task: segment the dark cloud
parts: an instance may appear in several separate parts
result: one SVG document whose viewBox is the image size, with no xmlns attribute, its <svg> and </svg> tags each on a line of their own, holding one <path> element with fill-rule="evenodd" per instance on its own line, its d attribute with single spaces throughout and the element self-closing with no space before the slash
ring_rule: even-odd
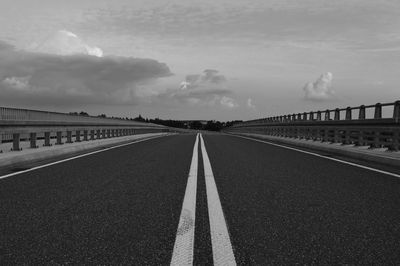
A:
<svg viewBox="0 0 400 266">
<path fill-rule="evenodd" d="M 63 105 L 90 104 L 102 103 L 107 104 L 131 104 L 137 102 L 135 91 L 136 86 L 151 81 L 155 79 L 172 75 L 167 65 L 151 59 L 130 58 L 122 57 L 99 57 L 84 55 L 71 55 L 65 56 L 30 52 L 16 49 L 4 42 L 0 42 L 0 100 L 12 103 L 17 103 L 29 101 L 36 103 L 58 103 Z"/>
<path fill-rule="evenodd" d="M 218 71 L 216 70 L 211 69 L 207 69 L 203 71 L 204 75 L 202 77 L 202 81 L 205 82 L 209 82 L 217 84 L 225 82 L 226 80 L 225 76 L 221 75 L 218 75 Z"/>
<path fill-rule="evenodd" d="M 14 49 L 12 45 L 9 45 L 9 44 L 2 41 L 0 41 L 0 52 L 3 50 L 7 50 Z"/>
<path fill-rule="evenodd" d="M 186 78 L 186 82 L 192 83 L 197 81 L 202 76 L 198 74 L 193 74 L 191 75 L 187 75 Z"/>
<path fill-rule="evenodd" d="M 202 74 L 193 74 L 187 75 L 184 82 L 182 82 L 181 87 L 184 86 L 184 89 L 194 89 L 192 88 L 220 85 L 222 85 L 227 81 L 224 75 L 220 75 L 218 70 L 210 69 L 205 69 Z"/>
</svg>

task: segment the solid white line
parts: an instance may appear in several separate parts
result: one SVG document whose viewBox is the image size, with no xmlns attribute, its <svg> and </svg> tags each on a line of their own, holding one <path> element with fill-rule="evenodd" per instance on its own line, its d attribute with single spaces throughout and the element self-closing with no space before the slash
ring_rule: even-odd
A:
<svg viewBox="0 0 400 266">
<path fill-rule="evenodd" d="M 204 143 L 204 141 L 200 133 L 201 144 L 201 148 L 203 159 L 205 179 L 206 179 L 206 185 L 208 209 L 210 226 L 213 255 L 214 265 L 236 265 L 236 263 L 227 227 L 222 208 L 216 185 L 210 162 Z"/>
<path fill-rule="evenodd" d="M 196 202 L 197 183 L 198 163 L 198 135 L 197 133 L 194 146 L 191 164 L 188 179 L 183 203 L 178 227 L 174 247 L 173 253 L 171 261 L 171 265 L 192 265 L 193 263 L 194 242 L 195 224 Z"/>
<path fill-rule="evenodd" d="M 400 178 L 400 174 L 397 174 L 378 169 L 358 164 L 338 159 L 324 156 L 316 153 L 306 151 L 299 149 L 270 142 L 251 138 L 232 134 L 232 136 L 233 136 L 250 140 L 267 144 L 287 149 L 311 155 L 341 163 L 368 170 L 388 175 L 395 177 Z"/>
<path fill-rule="evenodd" d="M 130 145 L 149 140 L 165 136 L 166 135 L 161 135 L 163 136 L 157 136 L 144 139 L 131 142 L 107 148 L 100 150 L 87 153 L 72 157 L 54 162 L 42 165 L 25 170 L 20 171 L 5 175 L 1 176 L 0 175 L 0 179 L 2 179 L 13 176 L 29 172 L 43 168 L 54 165 L 58 164 L 72 160 L 79 158 L 80 158 L 94 154 L 103 152 L 117 148 Z"/>
</svg>

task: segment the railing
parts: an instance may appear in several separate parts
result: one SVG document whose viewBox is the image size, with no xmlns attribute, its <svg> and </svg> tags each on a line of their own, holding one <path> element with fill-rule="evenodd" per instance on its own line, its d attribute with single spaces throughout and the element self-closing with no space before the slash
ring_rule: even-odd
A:
<svg viewBox="0 0 400 266">
<path fill-rule="evenodd" d="M 20 141 L 30 141 L 30 148 L 37 148 L 37 139 L 44 139 L 44 146 L 51 146 L 51 139 L 56 139 L 55 145 L 58 145 L 68 143 L 115 137 L 137 134 L 161 132 L 167 132 L 170 128 L 154 124 L 128 120 L 112 118 L 97 117 L 76 115 L 61 113 L 31 110 L 0 107 L 0 144 L 4 142 L 13 142 L 12 151 L 20 151 Z"/>
<path fill-rule="evenodd" d="M 400 100 L 392 103 L 369 105 L 365 106 L 330 109 L 322 111 L 316 111 L 285 115 L 247 121 L 233 126 L 227 129 L 228 132 L 249 133 L 254 133 L 285 137 L 310 139 L 318 141 L 347 144 L 354 144 L 359 146 L 363 146 L 367 145 L 373 148 L 385 147 L 391 150 L 398 151 L 400 138 Z M 387 117 L 383 114 L 391 114 Z"/>
<path fill-rule="evenodd" d="M 29 121 L 54 122 L 82 123 L 109 124 L 131 125 L 135 124 L 139 126 L 142 125 L 149 125 L 140 122 L 128 120 L 114 118 L 98 117 L 91 116 L 77 115 L 62 113 L 53 112 L 22 109 L 0 107 L 0 123 L 6 123 L 7 121 L 11 121 L 15 122 L 22 121 L 24 122 Z M 153 126 L 159 126 L 154 124 L 153 124 Z"/>
</svg>

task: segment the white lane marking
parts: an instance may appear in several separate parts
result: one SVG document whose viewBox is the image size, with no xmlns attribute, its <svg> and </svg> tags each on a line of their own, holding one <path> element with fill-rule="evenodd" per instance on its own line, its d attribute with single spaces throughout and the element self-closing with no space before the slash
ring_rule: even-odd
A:
<svg viewBox="0 0 400 266">
<path fill-rule="evenodd" d="M 328 157 L 315 153 L 306 151 L 299 149 L 293 148 L 291 147 L 278 144 L 267 141 L 260 140 L 242 136 L 230 134 L 232 136 L 233 136 L 246 139 L 263 143 L 283 148 L 296 151 L 326 159 L 338 162 L 356 167 L 384 174 L 399 178 L 400 178 L 400 174 L 397 174 L 382 170 L 362 165 L 342 160 L 334 158 Z"/>
<path fill-rule="evenodd" d="M 50 163 L 42 165 L 25 170 L 20 171 L 5 175 L 1 176 L 0 175 L 0 179 L 2 179 L 13 176 L 25 173 L 43 168 L 58 164 L 72 160 L 79 158 L 80 158 L 94 154 L 103 152 L 117 148 L 130 145 L 149 140 L 162 137 L 167 135 L 160 135 L 162 136 L 157 136 L 144 139 L 131 142 L 111 147 L 96 151 L 83 154 L 69 158 Z"/>
<path fill-rule="evenodd" d="M 195 224 L 196 202 L 197 183 L 198 163 L 198 135 L 197 133 L 194 146 L 191 164 L 186 188 L 183 204 L 176 236 L 173 253 L 171 261 L 171 265 L 192 265 L 193 263 L 194 242 Z"/>
<path fill-rule="evenodd" d="M 236 265 L 236 263 L 226 223 L 221 204 L 216 185 L 210 162 L 204 143 L 204 141 L 200 133 L 201 145 L 201 149 L 203 157 L 204 171 L 206 182 L 206 189 L 209 218 L 210 226 L 213 255 L 214 265 Z"/>
</svg>

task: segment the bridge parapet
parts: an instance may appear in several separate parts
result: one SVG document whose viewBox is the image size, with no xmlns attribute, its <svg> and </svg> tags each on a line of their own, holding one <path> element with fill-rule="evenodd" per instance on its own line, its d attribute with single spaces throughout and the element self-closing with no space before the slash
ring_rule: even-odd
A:
<svg viewBox="0 0 400 266">
<path fill-rule="evenodd" d="M 400 101 L 389 103 L 379 103 L 372 105 L 363 105 L 356 107 L 352 107 L 329 109 L 322 111 L 314 111 L 259 119 L 247 121 L 234 125 L 225 131 L 231 132 L 254 133 L 293 138 L 303 138 L 318 141 L 347 144 L 354 144 L 360 146 L 368 145 L 372 148 L 376 148 L 385 147 L 391 150 L 398 151 L 400 139 Z"/>
<path fill-rule="evenodd" d="M 116 118 L 109 118 L 77 115 L 62 113 L 32 110 L 11 108 L 0 107 L 0 144 L 4 142 L 13 142 L 12 151 L 20 151 L 20 141 L 30 141 L 30 148 L 37 148 L 37 139 L 44 139 L 44 146 L 51 146 L 51 139 L 55 139 L 55 144 L 60 145 L 67 143 L 86 141 L 97 139 L 109 138 L 136 134 L 166 132 L 170 129 L 160 125 Z"/>
</svg>

